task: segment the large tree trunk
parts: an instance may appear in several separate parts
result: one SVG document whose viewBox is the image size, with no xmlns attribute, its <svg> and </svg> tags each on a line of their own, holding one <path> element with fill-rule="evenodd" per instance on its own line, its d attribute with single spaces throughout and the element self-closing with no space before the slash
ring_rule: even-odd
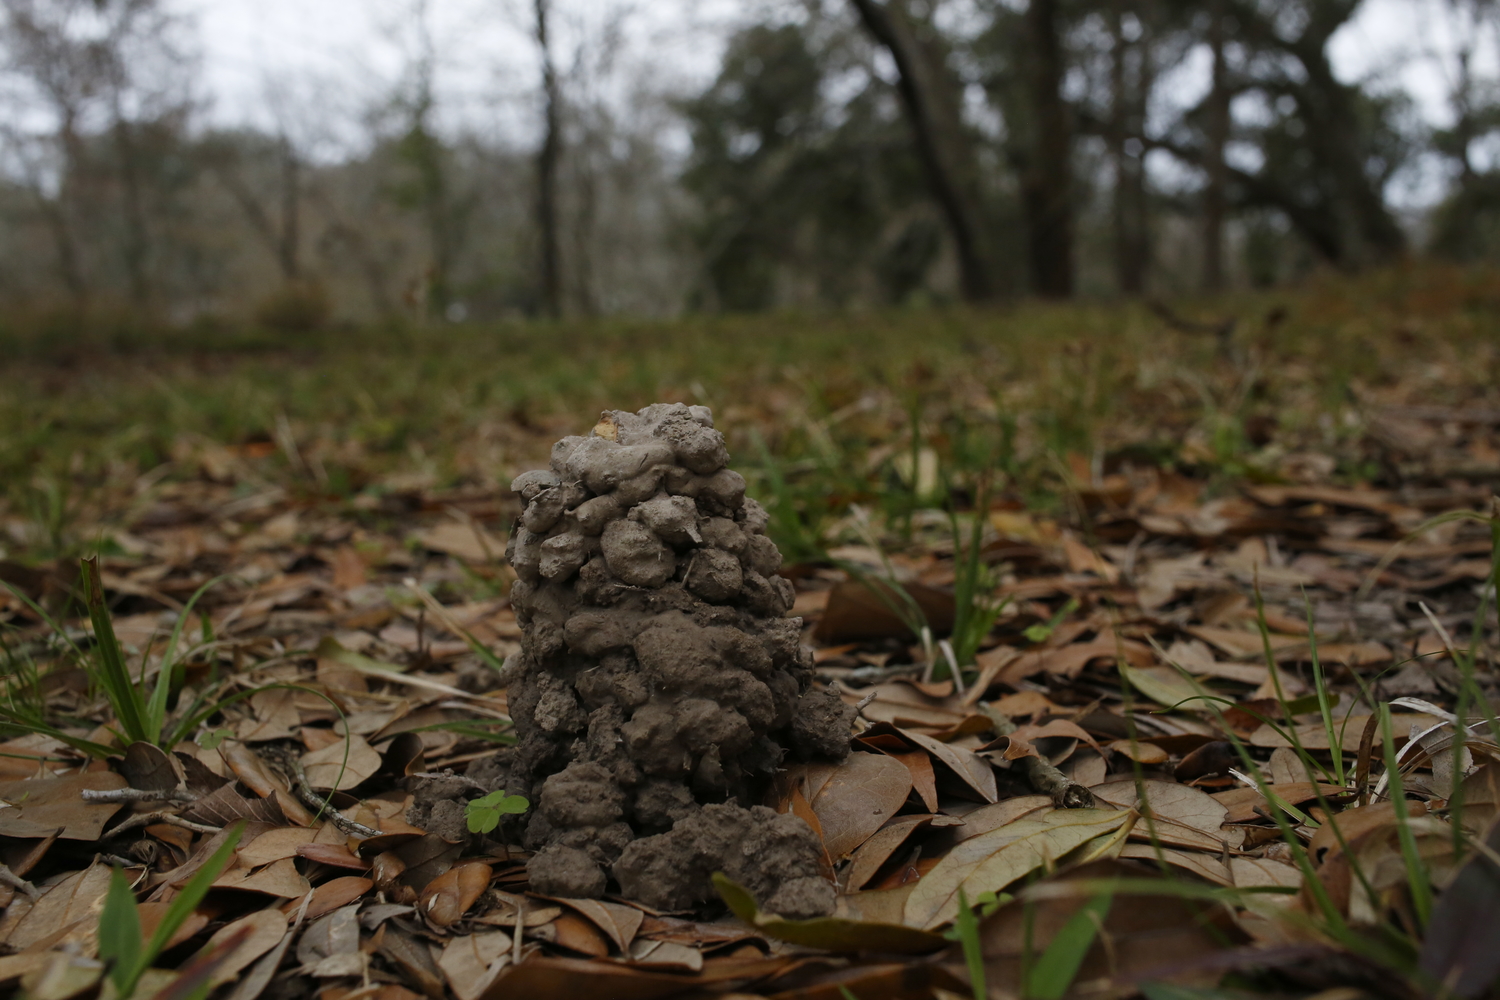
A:
<svg viewBox="0 0 1500 1000">
<path fill-rule="evenodd" d="M 940 46 L 920 38 L 901 0 L 851 0 L 869 33 L 890 53 L 898 72 L 897 87 L 933 197 L 945 217 L 958 257 L 963 298 L 973 302 L 995 298 L 998 290 L 998 265 L 987 230 L 979 165 L 974 145 L 962 121 L 960 87 L 945 64 Z"/>
<path fill-rule="evenodd" d="M 1207 102 L 1205 169 L 1206 177 L 1202 209 L 1203 233 L 1203 260 L 1202 283 L 1205 290 L 1213 292 L 1224 288 L 1224 265 L 1223 261 L 1224 229 L 1227 207 L 1227 185 L 1226 154 L 1230 125 L 1230 94 L 1225 56 L 1225 13 L 1223 0 L 1212 0 L 1209 6 L 1208 40 L 1212 58 L 1211 87 Z"/>
<path fill-rule="evenodd" d="M 1302 32 L 1295 37 L 1283 36 L 1275 19 L 1252 0 L 1223 0 L 1235 16 L 1239 36 L 1293 58 L 1301 71 L 1280 82 L 1280 90 L 1295 97 L 1304 122 L 1307 154 L 1315 161 L 1329 191 L 1321 213 L 1320 233 L 1311 237 L 1330 261 L 1348 268 L 1398 257 L 1405 249 L 1405 236 L 1385 202 L 1379 181 L 1366 172 L 1367 145 L 1361 141 L 1357 89 L 1336 79 L 1327 50 L 1332 37 L 1353 15 L 1360 0 L 1314 0 L 1306 5 L 1308 13 Z"/>
<path fill-rule="evenodd" d="M 1058 23 L 1058 0 L 1030 0 L 1024 19 L 1027 45 L 1026 76 L 1034 143 L 1022 181 L 1022 196 L 1027 219 L 1029 254 L 1034 291 L 1045 297 L 1068 298 L 1073 293 L 1072 123 L 1062 92 L 1065 63 Z"/>
<path fill-rule="evenodd" d="M 561 153 L 561 104 L 559 83 L 549 47 L 548 30 L 549 0 L 535 0 L 535 37 L 541 57 L 544 106 L 544 137 L 536 159 L 537 183 L 537 224 L 540 247 L 540 288 L 541 308 L 544 314 L 555 318 L 562 314 L 562 297 L 558 195 L 558 178 Z"/>
<path fill-rule="evenodd" d="M 124 118 L 117 99 L 113 128 L 118 164 L 118 175 L 123 196 L 125 238 L 123 254 L 132 300 L 137 307 L 142 308 L 149 306 L 152 296 L 150 273 L 150 255 L 151 247 L 140 174 L 140 157 L 130 125 Z"/>
<path fill-rule="evenodd" d="M 1150 260 L 1143 150 L 1140 141 L 1152 76 L 1149 61 L 1150 41 L 1144 37 L 1134 44 L 1126 39 L 1124 29 L 1125 0 L 1111 0 L 1111 111 L 1108 129 L 1108 142 L 1113 178 L 1112 221 L 1116 282 L 1121 294 L 1136 296 L 1144 292 Z"/>
<path fill-rule="evenodd" d="M 300 278 L 300 166 L 296 152 L 287 138 L 283 136 L 280 143 L 282 183 L 281 228 L 278 244 L 278 260 L 285 279 L 289 282 L 294 282 Z"/>
</svg>

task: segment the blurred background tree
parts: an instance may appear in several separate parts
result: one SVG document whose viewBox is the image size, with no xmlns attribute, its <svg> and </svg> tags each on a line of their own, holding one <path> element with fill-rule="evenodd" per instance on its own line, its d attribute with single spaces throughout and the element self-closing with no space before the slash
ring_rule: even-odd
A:
<svg viewBox="0 0 1500 1000">
<path fill-rule="evenodd" d="M 771 0 L 694 30 L 701 50 L 716 52 L 711 72 L 668 72 L 675 57 L 634 28 L 644 14 L 621 0 L 531 0 L 493 8 L 518 45 L 460 53 L 468 39 L 437 27 L 450 0 L 386 0 L 386 39 L 399 56 L 337 100 L 326 79 L 272 77 L 259 122 L 228 121 L 214 110 L 203 67 L 204 37 L 172 0 L 0 0 L 0 306 L 9 327 L 254 323 L 289 331 L 377 321 L 440 323 L 537 316 L 840 308 L 1043 297 L 1156 295 L 1271 284 L 1318 266 L 1352 271 L 1424 255 L 1480 264 L 1500 256 L 1500 6 L 1493 0 L 1409 0 L 1408 7 L 1448 39 L 1364 78 L 1341 66 L 1339 44 L 1374 0 Z M 1408 91 L 1399 71 L 1416 60 L 1444 83 L 1439 108 Z M 451 82 L 458 56 L 496 66 L 484 86 Z"/>
</svg>

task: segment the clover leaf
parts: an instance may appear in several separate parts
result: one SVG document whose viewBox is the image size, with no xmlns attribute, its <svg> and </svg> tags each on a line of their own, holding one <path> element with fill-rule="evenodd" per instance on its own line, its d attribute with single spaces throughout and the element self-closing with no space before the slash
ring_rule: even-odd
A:
<svg viewBox="0 0 1500 1000">
<path fill-rule="evenodd" d="M 473 833 L 487 834 L 496 829 L 502 817 L 509 814 L 522 814 L 528 810 L 530 803 L 526 798 L 519 795 L 507 795 L 505 790 L 501 789 L 490 793 L 480 798 L 469 801 L 466 806 L 466 820 L 469 831 Z"/>
</svg>

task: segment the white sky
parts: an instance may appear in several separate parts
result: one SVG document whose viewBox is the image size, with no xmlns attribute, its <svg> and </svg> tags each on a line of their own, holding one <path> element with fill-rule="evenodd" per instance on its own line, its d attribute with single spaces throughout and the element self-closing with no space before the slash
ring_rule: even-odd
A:
<svg viewBox="0 0 1500 1000">
<path fill-rule="evenodd" d="M 176 7 L 195 18 L 204 52 L 204 85 L 211 118 L 220 123 L 287 121 L 307 141 L 325 141 L 343 148 L 358 141 L 361 118 L 380 94 L 388 94 L 420 45 L 415 16 L 423 0 L 175 0 Z M 528 35 L 532 0 L 425 0 L 434 48 L 441 55 L 435 81 L 447 121 L 519 139 L 533 132 L 536 56 Z M 628 76 L 665 91 L 685 91 L 712 78 L 725 29 L 754 8 L 752 0 L 553 0 L 555 55 L 569 65 L 585 39 L 597 41 L 612 14 L 624 10 L 624 43 L 618 48 Z M 1332 52 L 1337 71 L 1347 80 L 1379 74 L 1405 87 L 1428 122 L 1444 121 L 1446 84 L 1441 55 L 1452 51 L 1454 34 L 1450 0 L 1366 0 L 1357 17 L 1335 37 Z M 1432 180 L 1413 176 L 1405 193 L 1391 192 L 1399 203 L 1422 199 Z M 1481 67 L 1492 79 L 1496 68 L 1495 52 L 1486 50 Z"/>
</svg>

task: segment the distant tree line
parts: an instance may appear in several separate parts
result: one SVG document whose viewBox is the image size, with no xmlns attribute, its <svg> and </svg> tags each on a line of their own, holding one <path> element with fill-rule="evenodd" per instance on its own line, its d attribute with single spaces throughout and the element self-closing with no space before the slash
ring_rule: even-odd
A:
<svg viewBox="0 0 1500 1000">
<path fill-rule="evenodd" d="M 624 5 L 560 45 L 556 26 L 577 0 L 533 0 L 521 10 L 539 73 L 524 102 L 536 128 L 520 138 L 447 125 L 434 82 L 445 59 L 430 31 L 430 0 L 411 3 L 402 76 L 352 111 L 269 88 L 276 127 L 212 128 L 204 111 L 197 38 L 162 0 L 0 0 L 0 323 L 245 322 L 298 330 L 333 322 L 485 320 L 524 315 L 648 314 L 1182 292 L 1273 283 L 1316 266 L 1358 270 L 1422 252 L 1470 262 L 1500 255 L 1500 82 L 1480 72 L 1500 40 L 1500 0 L 1422 0 L 1426 14 L 1449 21 L 1457 46 L 1440 54 L 1449 88 L 1444 124 L 1425 122 L 1391 79 L 1347 80 L 1335 73 L 1330 43 L 1360 10 L 1361 0 L 807 0 L 759 5 L 728 35 L 716 76 L 698 93 L 666 92 L 620 58 Z M 1392 207 L 1393 183 L 1423 166 L 1436 199 L 1418 218 Z M 331 142 L 331 114 L 343 114 L 359 141 Z"/>
</svg>

